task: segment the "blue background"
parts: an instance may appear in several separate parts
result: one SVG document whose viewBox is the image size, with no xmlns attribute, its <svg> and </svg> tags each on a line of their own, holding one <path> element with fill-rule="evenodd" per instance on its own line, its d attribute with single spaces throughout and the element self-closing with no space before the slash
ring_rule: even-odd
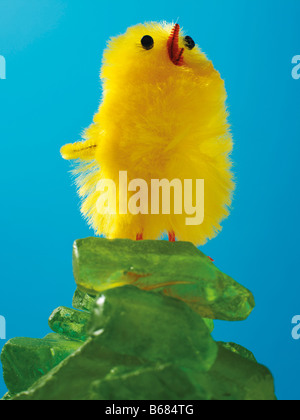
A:
<svg viewBox="0 0 300 420">
<path fill-rule="evenodd" d="M 242 323 L 216 322 L 215 338 L 239 343 L 252 350 L 259 361 L 271 369 L 275 377 L 278 399 L 300 399 L 298 356 L 300 352 L 300 342 L 291 340 L 291 317 L 300 313 L 298 261 L 299 257 L 299 178 L 300 82 L 291 79 L 292 57 L 300 53 L 299 0 L 259 0 L 161 1 L 142 2 L 138 1 L 54 0 L 0 0 L 0 52 L 7 60 L 7 80 L 0 80 L 1 196 L 1 268 L 0 313 L 7 319 L 7 339 L 17 336 L 42 337 L 48 333 L 47 320 L 53 309 L 61 305 L 70 306 L 75 286 L 72 274 L 71 253 L 74 239 L 92 235 L 79 213 L 79 202 L 68 173 L 69 165 L 59 157 L 59 148 L 66 143 L 79 140 L 81 131 L 89 125 L 99 104 L 101 89 L 98 77 L 103 49 L 108 38 L 123 32 L 130 25 L 149 20 L 178 20 L 213 61 L 225 80 L 229 96 L 230 119 L 236 145 L 233 156 L 238 184 L 232 214 L 224 224 L 224 231 L 202 250 L 214 258 L 218 267 L 252 290 L 256 298 L 257 307 L 248 320 Z M 4 382 L 0 381 L 0 394 L 5 392 Z"/>
</svg>

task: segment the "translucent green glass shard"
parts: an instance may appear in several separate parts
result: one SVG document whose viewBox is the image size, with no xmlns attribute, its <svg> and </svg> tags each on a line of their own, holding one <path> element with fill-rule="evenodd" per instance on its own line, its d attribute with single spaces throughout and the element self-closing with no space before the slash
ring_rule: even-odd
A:
<svg viewBox="0 0 300 420">
<path fill-rule="evenodd" d="M 210 394 L 210 399 L 219 400 L 240 400 L 244 401 L 263 400 L 276 400 L 274 386 L 273 377 L 267 368 L 243 357 L 236 353 L 225 348 L 220 343 L 218 357 L 214 365 L 208 374 L 202 376 L 200 380 Z"/>
<path fill-rule="evenodd" d="M 245 348 L 237 344 L 233 343 L 229 343 L 219 342 L 218 344 L 224 348 L 237 354 L 244 358 L 249 360 L 253 362 L 257 362 L 255 357 L 252 352 L 251 352 Z"/>
<path fill-rule="evenodd" d="M 208 329 L 211 334 L 214 330 L 214 321 L 210 319 L 202 318 Z"/>
<path fill-rule="evenodd" d="M 92 296 L 84 292 L 79 289 L 76 289 L 73 299 L 73 307 L 76 309 L 89 312 L 94 308 L 96 296 Z"/>
<path fill-rule="evenodd" d="M 89 314 L 77 311 L 73 309 L 69 309 L 65 307 L 60 307 L 54 311 L 50 317 L 49 321 L 49 325 L 52 330 L 57 333 L 71 339 L 83 341 L 87 339 L 86 327 L 90 317 Z"/>
<path fill-rule="evenodd" d="M 186 370 L 182 368 L 172 365 L 161 365 L 153 366 L 149 365 L 135 370 L 128 373 L 115 373 L 108 375 L 105 379 L 93 382 L 90 387 L 89 394 L 89 399 L 94 400 L 113 400 L 117 394 L 120 400 L 144 400 L 146 395 L 148 400 L 156 400 L 159 395 L 159 400 L 208 400 L 209 396 L 205 387 L 199 384 L 195 384 Z"/>
<path fill-rule="evenodd" d="M 247 317 L 255 305 L 252 294 L 216 268 L 207 257 L 191 244 L 156 241 L 135 242 L 126 240 L 111 241 L 92 238 L 76 242 L 74 249 L 74 271 L 78 287 L 73 298 L 74 309 L 62 307 L 55 310 L 48 321 L 53 332 L 41 340 L 22 338 L 11 339 L 4 348 L 1 356 L 5 380 L 9 391 L 2 399 L 7 400 L 214 400 L 276 400 L 272 375 L 265 367 L 258 364 L 250 351 L 234 343 L 216 343 L 211 336 L 214 325 L 213 319 L 241 320 Z"/>
<path fill-rule="evenodd" d="M 90 295 L 78 289 L 76 289 L 73 299 L 73 307 L 77 309 L 83 311 L 88 312 L 90 313 L 93 309 L 95 305 L 97 297 L 95 296 Z M 213 332 L 214 328 L 214 321 L 211 319 L 202 318 L 205 323 L 211 334 Z"/>
<path fill-rule="evenodd" d="M 36 381 L 51 370 L 63 360 L 80 347 L 80 342 L 76 342 L 68 340 L 56 334 L 51 334 L 42 340 L 27 338 L 16 338 L 9 341 L 5 346 L 2 353 L 1 358 L 3 366 L 4 378 L 7 386 L 11 394 L 15 394 L 27 389 Z"/>
<path fill-rule="evenodd" d="M 208 372 L 200 374 L 194 371 L 183 368 L 177 368 L 173 366 L 147 366 L 128 373 L 117 372 L 107 375 L 105 379 L 91 384 L 90 395 L 91 399 L 114 399 L 117 394 L 120 399 L 133 400 L 145 399 L 145 395 L 149 395 L 149 399 L 157 399 L 159 394 L 163 399 L 213 400 L 276 400 L 272 375 L 265 367 L 247 360 L 236 353 L 226 350 L 223 346 L 219 346 L 219 352 L 218 357 L 212 369 Z M 149 383 L 153 384 L 150 390 Z"/>
<path fill-rule="evenodd" d="M 71 401 L 91 399 L 90 394 L 90 390 L 91 384 L 98 380 L 103 379 L 115 369 L 118 369 L 123 372 L 134 371 L 139 367 L 142 367 L 141 359 L 125 355 L 121 355 L 102 345 L 101 340 L 97 337 L 88 339 L 76 353 L 66 359 L 39 380 L 23 394 L 21 394 L 13 398 L 15 400 L 71 400 Z"/>
<path fill-rule="evenodd" d="M 54 369 L 34 384 L 26 393 L 22 393 L 12 398 L 14 400 L 165 400 L 261 400 L 269 401 L 276 400 L 272 376 L 266 368 L 244 358 L 220 345 L 217 360 L 210 370 L 204 373 L 171 364 L 146 363 L 143 360 L 118 354 L 102 346 L 99 337 L 89 339 L 74 355 L 69 357 Z"/>
<path fill-rule="evenodd" d="M 204 318 L 227 320 L 243 320 L 247 318 L 255 306 L 253 295 L 249 291 L 222 272 L 200 251 L 193 244 L 181 242 L 150 241 L 110 240 L 99 238 L 89 238 L 75 242 L 73 256 L 73 261 L 75 280 L 80 290 L 91 295 L 95 295 L 108 289 L 125 285 L 133 285 L 148 291 L 160 292 L 183 301 Z"/>
<path fill-rule="evenodd" d="M 95 306 L 96 296 L 93 296 L 85 293 L 77 289 L 74 295 L 73 302 L 74 309 L 75 308 L 84 311 L 90 312 L 92 311 L 94 306 Z M 211 334 L 213 332 L 214 328 L 214 321 L 211 319 L 202 318 L 205 323 Z"/>
<path fill-rule="evenodd" d="M 201 371 L 209 369 L 215 361 L 217 354 L 217 346 L 211 337 L 208 329 L 201 317 L 190 309 L 184 302 L 162 295 L 144 291 L 132 286 L 126 286 L 109 290 L 103 293 L 98 299 L 91 318 L 90 329 L 91 334 L 100 335 L 104 345 L 119 353 L 139 357 L 154 362 L 170 362 Z"/>
</svg>

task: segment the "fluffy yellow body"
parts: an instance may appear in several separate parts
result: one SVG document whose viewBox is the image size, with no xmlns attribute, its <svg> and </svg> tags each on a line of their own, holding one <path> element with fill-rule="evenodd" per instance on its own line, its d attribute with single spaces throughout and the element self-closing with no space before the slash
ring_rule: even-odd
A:
<svg viewBox="0 0 300 420">
<path fill-rule="evenodd" d="M 129 28 L 127 33 L 111 40 L 105 53 L 101 75 L 103 82 L 103 99 L 93 123 L 84 134 L 85 141 L 62 147 L 62 156 L 67 159 L 80 159 L 75 172 L 80 195 L 83 200 L 82 211 L 97 234 L 103 234 L 110 238 L 125 238 L 136 239 L 137 233 L 143 233 L 143 239 L 158 239 L 162 233 L 174 231 L 178 239 L 200 245 L 212 238 L 221 230 L 221 222 L 229 213 L 234 185 L 231 169 L 230 153 L 232 149 L 232 137 L 227 119 L 226 92 L 223 81 L 211 62 L 197 46 L 191 50 L 186 47 L 184 35 L 180 32 L 178 43 L 180 49 L 185 48 L 182 65 L 174 65 L 168 53 L 167 44 L 174 25 L 152 23 Z M 127 171 L 129 180 L 142 179 L 150 185 L 152 179 L 181 179 L 205 179 L 205 221 L 200 226 L 186 226 L 186 214 L 155 215 L 151 214 L 128 215 L 112 214 L 101 215 L 97 209 L 100 192 L 95 188 L 101 179 L 112 179 L 118 188 L 120 171 Z M 154 39 L 154 47 L 148 50 L 141 45 L 141 40 L 146 34 Z"/>
</svg>

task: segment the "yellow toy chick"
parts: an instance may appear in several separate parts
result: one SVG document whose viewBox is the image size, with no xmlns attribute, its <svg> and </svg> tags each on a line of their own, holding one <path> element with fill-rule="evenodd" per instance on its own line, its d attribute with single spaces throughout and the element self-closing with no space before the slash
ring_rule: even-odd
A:
<svg viewBox="0 0 300 420">
<path fill-rule="evenodd" d="M 80 196 L 83 200 L 82 212 L 97 234 L 104 235 L 108 238 L 156 239 L 168 231 L 170 241 L 178 240 L 191 242 L 198 246 L 204 244 L 221 230 L 220 223 L 229 213 L 234 186 L 230 157 L 232 149 L 232 137 L 227 119 L 226 92 L 223 81 L 211 62 L 197 46 L 192 38 L 183 34 L 179 24 L 149 23 L 129 28 L 125 34 L 110 40 L 104 56 L 101 78 L 103 82 L 103 99 L 93 123 L 83 134 L 84 141 L 64 146 L 61 151 L 63 158 L 69 160 L 78 159 L 79 164 L 75 172 Z M 128 179 L 143 179 L 150 185 L 152 179 L 191 180 L 203 179 L 205 184 L 204 222 L 197 226 L 186 225 L 186 214 L 114 214 L 99 210 L 99 181 L 106 179 L 112 180 L 119 190 L 120 171 L 127 171 Z"/>
</svg>

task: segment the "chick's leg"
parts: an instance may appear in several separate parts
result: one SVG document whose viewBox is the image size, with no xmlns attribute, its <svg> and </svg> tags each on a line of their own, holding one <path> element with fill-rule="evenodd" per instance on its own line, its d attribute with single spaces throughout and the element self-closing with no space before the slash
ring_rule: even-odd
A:
<svg viewBox="0 0 300 420">
<path fill-rule="evenodd" d="M 94 141 L 90 140 L 88 140 L 84 142 L 79 142 L 72 144 L 68 144 L 62 147 L 61 152 L 62 157 L 67 160 L 73 160 L 77 159 L 88 160 L 92 160 L 95 158 L 96 148 L 97 150 L 97 145 Z"/>
<path fill-rule="evenodd" d="M 175 232 L 174 231 L 170 231 L 169 234 L 169 242 L 175 242 L 176 240 Z"/>
</svg>

